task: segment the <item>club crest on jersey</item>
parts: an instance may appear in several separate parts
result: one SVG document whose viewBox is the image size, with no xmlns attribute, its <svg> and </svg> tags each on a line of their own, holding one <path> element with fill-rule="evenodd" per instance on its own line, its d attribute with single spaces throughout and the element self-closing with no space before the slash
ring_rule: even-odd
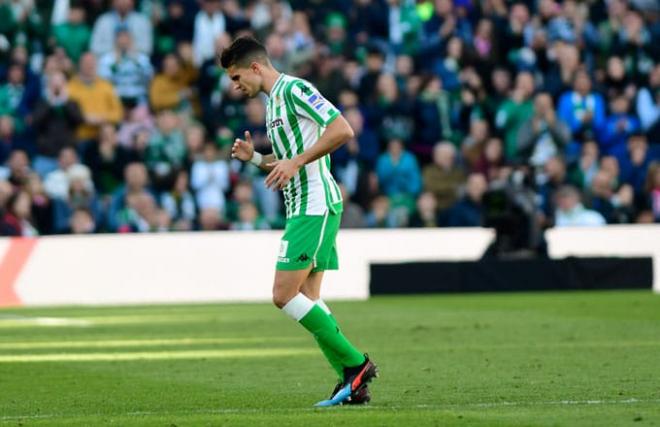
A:
<svg viewBox="0 0 660 427">
<path fill-rule="evenodd" d="M 320 108 L 324 105 L 325 101 L 325 99 L 321 96 L 317 94 L 313 94 L 307 98 L 308 101 L 315 110 L 320 110 Z"/>
<path fill-rule="evenodd" d="M 269 127 L 271 129 L 277 128 L 278 127 L 282 127 L 284 124 L 282 119 L 281 118 L 277 118 L 270 122 Z"/>
</svg>

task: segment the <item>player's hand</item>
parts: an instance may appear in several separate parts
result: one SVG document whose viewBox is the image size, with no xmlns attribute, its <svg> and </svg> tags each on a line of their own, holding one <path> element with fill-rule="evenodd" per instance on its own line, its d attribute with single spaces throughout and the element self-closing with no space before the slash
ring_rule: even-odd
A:
<svg viewBox="0 0 660 427">
<path fill-rule="evenodd" d="M 285 159 L 283 160 L 278 160 L 267 164 L 266 166 L 273 168 L 266 178 L 265 183 L 266 187 L 280 190 L 284 188 L 295 175 L 302 165 L 295 159 Z"/>
<path fill-rule="evenodd" d="M 249 131 L 245 131 L 245 140 L 239 139 L 241 138 L 236 138 L 234 143 L 232 147 L 232 157 L 240 160 L 246 162 L 252 159 L 254 152 L 254 147 L 252 141 L 251 136 Z"/>
</svg>

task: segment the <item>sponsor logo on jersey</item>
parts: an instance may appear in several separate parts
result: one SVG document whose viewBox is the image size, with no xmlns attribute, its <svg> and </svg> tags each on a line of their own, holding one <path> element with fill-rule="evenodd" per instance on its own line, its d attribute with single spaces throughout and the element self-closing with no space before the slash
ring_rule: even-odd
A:
<svg viewBox="0 0 660 427">
<path fill-rule="evenodd" d="M 312 94 L 307 100 L 315 110 L 320 110 L 325 103 L 325 99 L 321 96 L 316 94 Z"/>
<path fill-rule="evenodd" d="M 284 124 L 282 119 L 281 118 L 277 118 L 270 122 L 269 127 L 271 129 L 273 129 L 277 127 L 282 127 Z"/>
</svg>

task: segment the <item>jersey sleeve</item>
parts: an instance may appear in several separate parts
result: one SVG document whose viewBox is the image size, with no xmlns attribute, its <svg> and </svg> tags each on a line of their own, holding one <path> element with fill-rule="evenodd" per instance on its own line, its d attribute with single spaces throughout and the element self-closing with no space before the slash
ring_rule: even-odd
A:
<svg viewBox="0 0 660 427">
<path fill-rule="evenodd" d="M 294 81 L 288 89 L 287 94 L 292 101 L 295 108 L 296 113 L 311 120 L 324 127 L 328 125 L 340 115 L 338 109 L 331 103 L 321 95 L 319 91 L 310 84 L 303 81 Z"/>
</svg>

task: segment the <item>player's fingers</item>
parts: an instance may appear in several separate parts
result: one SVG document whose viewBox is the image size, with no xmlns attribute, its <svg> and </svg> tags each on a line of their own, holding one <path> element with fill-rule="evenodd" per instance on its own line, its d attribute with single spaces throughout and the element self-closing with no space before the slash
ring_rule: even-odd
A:
<svg viewBox="0 0 660 427">
<path fill-rule="evenodd" d="M 251 145 L 251 142 L 252 144 L 251 135 L 249 131 L 245 131 L 245 134 L 244 132 L 246 142 L 250 143 Z"/>
<path fill-rule="evenodd" d="M 268 175 L 265 180 L 265 184 L 268 189 L 271 185 L 274 179 L 275 175 L 275 169 L 268 174 Z"/>
</svg>

